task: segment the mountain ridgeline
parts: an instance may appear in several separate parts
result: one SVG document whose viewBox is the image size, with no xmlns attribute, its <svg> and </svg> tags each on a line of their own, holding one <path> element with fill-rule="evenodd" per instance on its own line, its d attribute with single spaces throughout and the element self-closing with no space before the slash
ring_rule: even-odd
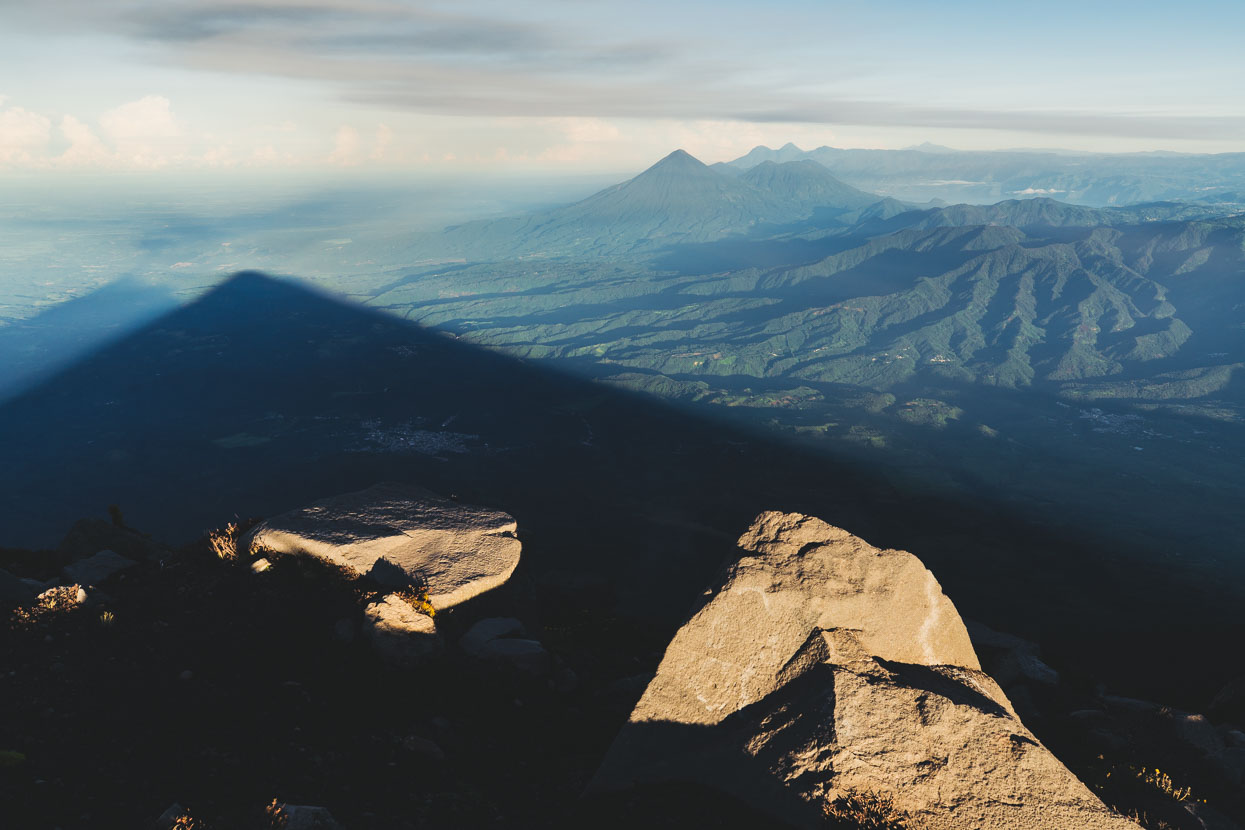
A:
<svg viewBox="0 0 1245 830">
<path fill-rule="evenodd" d="M 859 191 L 818 160 L 840 157 L 786 148 L 711 168 L 678 151 L 634 178 L 565 208 L 519 218 L 473 223 L 413 244 L 412 261 L 448 245 L 466 262 L 411 268 L 358 295 L 365 302 L 463 339 L 526 359 L 550 360 L 607 382 L 783 432 L 797 440 L 887 465 L 901 485 L 1007 504 L 1025 514 L 1156 552 L 1207 546 L 1240 567 L 1235 501 L 1245 498 L 1245 479 L 1228 457 L 1245 454 L 1245 374 L 1245 217 L 1233 205 L 1180 201 L 1111 206 L 1075 205 L 1040 196 L 980 205 L 916 205 Z M 950 165 L 973 161 L 929 148 L 910 152 Z M 1170 161 L 1175 167 L 1228 163 L 1200 158 Z M 1109 492 L 1095 484 L 1111 469 Z"/>
<path fill-rule="evenodd" d="M 473 258 L 519 254 L 550 256 L 580 255 L 605 256 L 645 252 L 677 244 L 711 242 L 733 234 L 753 233 L 758 227 L 779 226 L 809 218 L 818 209 L 841 215 L 876 203 L 881 199 L 842 183 L 816 162 L 799 161 L 788 164 L 764 164 L 737 176 L 710 167 L 679 149 L 638 176 L 574 204 L 525 217 L 474 222 L 451 228 L 440 242 Z"/>
</svg>

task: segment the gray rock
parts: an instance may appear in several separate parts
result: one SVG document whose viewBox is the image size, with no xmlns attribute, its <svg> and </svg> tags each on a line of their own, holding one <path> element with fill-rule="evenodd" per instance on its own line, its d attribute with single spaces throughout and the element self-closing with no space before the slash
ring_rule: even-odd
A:
<svg viewBox="0 0 1245 830">
<path fill-rule="evenodd" d="M 254 573 L 262 573 L 271 569 L 272 565 L 270 561 L 266 558 L 261 558 L 254 561 L 250 566 L 250 570 Z"/>
<path fill-rule="evenodd" d="M 167 549 L 149 538 L 131 529 L 118 526 L 109 521 L 100 519 L 83 519 L 76 522 L 59 546 L 60 551 L 76 558 L 87 557 L 100 550 L 111 550 L 131 559 L 152 560 L 163 554 Z"/>
<path fill-rule="evenodd" d="M 394 588 L 415 584 L 425 585 L 433 607 L 443 611 L 506 582 L 519 562 L 521 548 L 514 519 L 502 511 L 445 500 L 419 487 L 389 483 L 331 498 L 261 523 L 242 540 L 242 547 L 253 553 L 266 548 L 277 552 L 315 556 Z"/>
<path fill-rule="evenodd" d="M 523 625 L 518 619 L 512 618 L 495 617 L 482 619 L 473 625 L 459 640 L 459 645 L 462 650 L 473 656 L 479 656 L 485 645 L 494 639 L 509 637 L 522 637 L 526 633 Z"/>
<path fill-rule="evenodd" d="M 1204 715 L 1177 711 L 1164 711 L 1163 718 L 1177 741 L 1197 753 L 1213 756 L 1224 748 L 1223 742 L 1215 728 Z"/>
<path fill-rule="evenodd" d="M 364 613 L 364 625 L 373 648 L 385 659 L 399 665 L 414 665 L 442 651 L 444 644 L 431 617 L 416 610 L 402 598 L 394 594 L 389 594 L 381 601 L 368 605 Z"/>
<path fill-rule="evenodd" d="M 1207 804 L 1191 800 L 1182 803 L 1185 810 L 1196 819 L 1201 830 L 1241 830 L 1240 826 L 1229 817 Z"/>
<path fill-rule="evenodd" d="M 122 556 L 111 550 L 102 550 L 91 556 L 67 566 L 61 571 L 69 582 L 81 585 L 99 585 L 120 571 L 135 566 L 137 562 Z"/>
<path fill-rule="evenodd" d="M 483 660 L 510 668 L 524 674 L 543 677 L 551 671 L 552 657 L 539 641 L 527 639 L 506 638 L 490 640 L 481 648 L 478 657 Z"/>
<path fill-rule="evenodd" d="M 822 827 L 823 807 L 850 793 L 872 792 L 889 798 L 912 825 L 937 830 L 977 828 L 1135 830 L 1138 825 L 1110 811 L 1028 731 L 995 681 L 981 670 L 963 622 L 930 573 L 909 553 L 879 550 L 840 529 L 798 514 L 766 513 L 740 540 L 743 555 L 672 641 L 656 673 L 590 786 L 597 792 L 671 780 L 716 788 L 750 801 L 755 808 L 798 827 Z"/>
<path fill-rule="evenodd" d="M 19 579 L 7 571 L 0 570 L 0 603 L 14 605 L 29 604 L 33 601 L 37 593 L 41 592 L 42 588 L 38 591 L 33 590 L 26 580 Z"/>
<path fill-rule="evenodd" d="M 1007 685 L 1017 682 L 1035 684 L 1040 686 L 1053 687 L 1058 686 L 1060 679 L 1059 674 L 1029 651 L 1011 650 L 990 666 L 991 673 L 999 683 Z"/>
<path fill-rule="evenodd" d="M 1212 759 L 1222 776 L 1231 786 L 1238 787 L 1245 785 L 1245 748 L 1239 747 L 1233 747 L 1225 750 Z"/>
<path fill-rule="evenodd" d="M 446 761 L 446 755 L 438 744 L 431 740 L 417 735 L 411 735 L 402 740 L 402 744 L 405 749 L 423 758 L 428 761 L 440 763 Z"/>
<path fill-rule="evenodd" d="M 997 631 L 979 622 L 971 620 L 965 620 L 965 625 L 973 644 L 978 651 L 985 649 L 995 649 L 1007 651 L 1017 650 L 1036 654 L 1040 651 L 1037 644 L 1013 635 Z"/>
<path fill-rule="evenodd" d="M 285 830 L 344 830 L 343 826 L 335 820 L 331 813 L 326 808 L 315 806 L 280 804 L 282 812 L 286 817 Z"/>
<path fill-rule="evenodd" d="M 155 830 L 171 830 L 176 824 L 179 819 L 186 814 L 186 809 L 177 803 L 173 803 L 155 820 L 154 825 Z"/>
<path fill-rule="evenodd" d="M 1138 699 L 1111 695 L 1102 695 L 1100 700 L 1111 708 L 1124 712 L 1136 714 L 1141 713 L 1156 713 L 1161 707 L 1155 703 Z"/>
<path fill-rule="evenodd" d="M 1234 729 L 1225 730 L 1224 739 L 1227 746 L 1234 748 L 1245 748 L 1245 732 Z"/>
</svg>

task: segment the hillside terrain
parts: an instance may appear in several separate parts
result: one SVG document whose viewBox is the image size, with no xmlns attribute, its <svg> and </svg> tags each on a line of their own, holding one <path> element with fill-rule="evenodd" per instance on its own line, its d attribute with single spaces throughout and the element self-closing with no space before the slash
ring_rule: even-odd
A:
<svg viewBox="0 0 1245 830">
<path fill-rule="evenodd" d="M 1245 452 L 1241 430 L 1245 352 L 1245 218 L 1185 202 L 1093 209 L 1041 198 L 928 209 L 868 198 L 845 188 L 811 159 L 768 159 L 745 170 L 751 202 L 711 169 L 677 153 L 631 181 L 549 215 L 473 227 L 489 244 L 467 251 L 494 260 L 398 271 L 345 286 L 356 299 L 435 329 L 527 359 L 542 359 L 632 389 L 658 394 L 713 414 L 777 428 L 789 436 L 877 462 L 898 485 L 1006 503 L 1034 518 L 1167 558 L 1175 551 L 1216 551 L 1228 569 L 1240 566 L 1242 476 L 1231 459 Z M 629 220 L 617 204 L 644 193 L 645 216 L 661 218 L 661 230 Z M 621 248 L 582 247 L 590 228 L 609 227 Z M 756 200 L 761 184 L 784 197 L 782 218 Z M 778 222 L 744 224 L 732 210 L 743 205 Z"/>
<path fill-rule="evenodd" d="M 1219 170 L 1231 185 L 1233 158 L 1112 160 L 1072 190 L 1044 186 L 1031 153 L 967 157 L 931 148 L 874 156 L 782 148 L 711 167 L 678 150 L 638 176 L 567 205 L 425 231 L 335 238 L 303 280 L 244 270 L 222 281 L 128 282 L 47 310 L 0 334 L 21 356 L 0 378 L 0 457 L 1 589 L 15 612 L 4 635 L 19 712 L 0 728 L 8 803 L 66 826 L 154 818 L 176 799 L 234 827 L 264 826 L 263 805 L 329 805 L 350 826 L 545 825 L 684 823 L 706 815 L 762 827 L 783 808 L 713 792 L 714 783 L 647 775 L 642 791 L 575 802 L 624 724 L 652 720 L 640 701 L 699 673 L 664 670 L 705 597 L 731 583 L 716 576 L 771 544 L 735 539 L 760 517 L 822 517 L 822 546 L 851 531 L 850 549 L 916 552 L 967 622 L 930 624 L 959 644 L 946 654 L 857 647 L 864 622 L 778 621 L 784 654 L 761 654 L 768 680 L 710 740 L 765 761 L 731 773 L 800 792 L 797 827 L 867 807 L 854 787 L 903 781 L 904 770 L 839 779 L 803 765 L 811 752 L 847 763 L 869 731 L 807 731 L 804 710 L 843 714 L 846 699 L 984 727 L 1007 719 L 1010 744 L 959 743 L 1000 765 L 1044 745 L 1093 792 L 1041 756 L 1041 780 L 1064 791 L 1063 808 L 1120 827 L 1099 797 L 1151 830 L 1239 821 L 1241 655 L 1223 646 L 1245 635 L 1245 473 L 1245 215 L 1232 200 L 1193 199 L 1188 188 Z M 889 175 L 978 175 L 988 161 L 995 184 L 1076 194 L 1075 205 L 1030 192 L 990 204 L 943 204 L 879 187 Z M 423 578 L 465 548 L 495 550 L 468 602 Z M 428 515 L 439 531 L 476 516 L 473 542 L 411 550 Z M 693 717 L 653 733 L 694 760 L 706 735 Z M 366 533 L 357 501 L 380 493 L 407 506 Z M 197 723 L 113 749 L 188 708 L 205 713 Z M 1121 163 L 1147 183 L 1093 196 Z M 130 563 L 102 589 L 84 573 L 119 556 Z M 538 680 L 481 667 L 491 659 L 538 668 Z M 892 797 L 908 815 L 940 812 L 904 795 L 936 770 Z M 933 756 L 947 733 L 903 731 Z M 429 672 L 383 661 L 436 655 Z M 344 530 L 316 524 L 338 508 L 350 517 Z M 236 254 L 214 251 L 205 261 L 229 271 Z M 341 732 L 341 712 L 360 713 L 361 726 Z M 189 744 L 186 766 L 160 764 Z M 113 797 L 132 773 L 143 788 Z M 246 256 L 281 258 L 257 243 Z"/>
</svg>

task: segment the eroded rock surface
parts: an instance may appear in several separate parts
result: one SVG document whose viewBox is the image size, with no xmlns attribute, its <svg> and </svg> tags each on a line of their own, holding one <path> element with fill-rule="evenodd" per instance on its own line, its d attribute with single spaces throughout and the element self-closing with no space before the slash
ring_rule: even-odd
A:
<svg viewBox="0 0 1245 830">
<path fill-rule="evenodd" d="M 373 648 L 383 657 L 391 662 L 403 665 L 411 665 L 440 652 L 444 645 L 432 618 L 411 606 L 406 600 L 396 594 L 389 594 L 379 601 L 369 604 L 364 611 L 365 626 Z"/>
<path fill-rule="evenodd" d="M 875 794 L 891 800 L 897 812 L 930 829 L 1133 828 L 1137 825 L 1109 810 L 1024 727 L 998 685 L 981 670 L 962 620 L 929 571 L 910 553 L 876 548 L 811 516 L 763 513 L 739 542 L 743 555 L 672 641 L 658 670 L 593 782 L 597 791 L 678 780 L 722 789 L 795 826 L 820 827 L 826 806 L 846 795 Z"/>
<path fill-rule="evenodd" d="M 506 582 L 519 562 L 521 549 L 514 518 L 501 511 L 449 501 L 415 486 L 388 483 L 332 498 L 260 523 L 242 543 L 253 554 L 267 549 L 279 553 L 312 555 L 398 589 L 414 583 L 426 587 L 429 600 L 437 610 L 445 610 Z"/>
</svg>

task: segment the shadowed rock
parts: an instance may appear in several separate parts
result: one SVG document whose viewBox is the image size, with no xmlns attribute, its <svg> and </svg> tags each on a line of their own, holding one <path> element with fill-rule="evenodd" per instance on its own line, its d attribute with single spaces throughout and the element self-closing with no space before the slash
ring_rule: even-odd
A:
<svg viewBox="0 0 1245 830">
<path fill-rule="evenodd" d="M 111 550 L 101 550 L 92 556 L 67 566 L 63 570 L 64 577 L 72 583 L 83 585 L 92 585 L 101 583 L 120 571 L 135 566 L 136 562 L 126 558 Z"/>
<path fill-rule="evenodd" d="M 516 520 L 502 511 L 451 502 L 415 486 L 389 483 L 331 498 L 258 524 L 243 544 L 253 553 L 266 549 L 281 553 L 312 555 L 396 589 L 416 584 L 426 588 L 429 601 L 437 610 L 445 610 L 506 582 L 519 562 L 521 544 L 515 536 Z"/>
</svg>

